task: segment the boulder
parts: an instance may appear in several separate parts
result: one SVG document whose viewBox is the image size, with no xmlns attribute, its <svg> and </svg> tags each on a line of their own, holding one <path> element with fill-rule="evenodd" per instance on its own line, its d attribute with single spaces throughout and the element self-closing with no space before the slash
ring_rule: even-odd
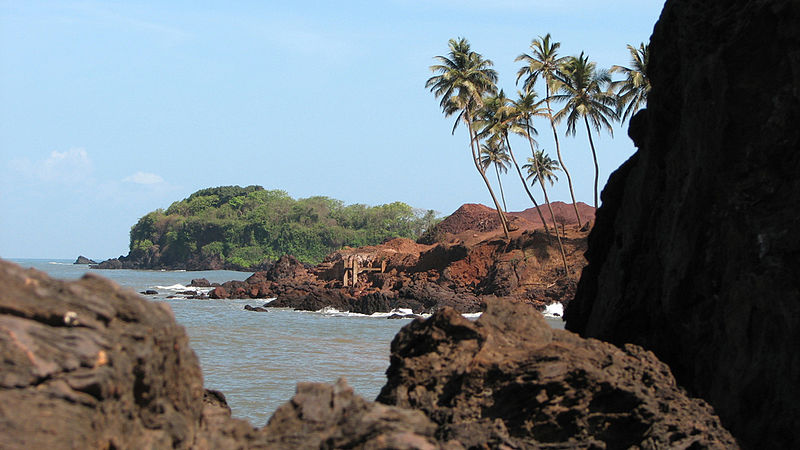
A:
<svg viewBox="0 0 800 450">
<path fill-rule="evenodd" d="M 243 308 L 244 310 L 256 312 L 268 312 L 268 309 L 267 309 L 263 307 L 254 307 L 250 305 L 245 305 Z"/>
<path fill-rule="evenodd" d="M 97 264 L 96 262 L 90 259 L 83 256 L 79 256 L 73 264 L 81 265 L 92 264 Z"/>
<path fill-rule="evenodd" d="M 192 279 L 189 285 L 191 287 L 212 287 L 212 285 L 207 278 L 200 278 L 198 279 Z"/>
<path fill-rule="evenodd" d="M 726 425 L 744 445 L 753 448 L 791 448 L 800 443 L 800 382 L 800 237 L 796 230 L 800 197 L 800 68 L 800 3 L 794 0 L 720 0 L 701 2 L 669 0 L 652 35 L 648 70 L 652 85 L 647 109 L 633 117 L 628 131 L 639 149 L 636 154 L 609 178 L 586 253 L 589 263 L 565 315 L 567 329 L 616 344 L 633 343 L 652 351 L 671 368 L 681 386 L 712 404 Z"/>
<path fill-rule="evenodd" d="M 287 279 L 291 279 L 302 276 L 307 274 L 307 270 L 304 264 L 291 255 L 283 255 L 267 270 L 265 276 L 268 281 L 277 281 Z"/>
<path fill-rule="evenodd" d="M 263 430 L 267 448 L 291 450 L 301 448 L 305 449 L 336 448 L 380 449 L 386 448 L 401 449 L 429 449 L 448 448 L 438 443 L 434 435 L 437 426 L 420 412 L 369 402 L 354 394 L 352 389 L 343 380 L 339 380 L 334 386 L 317 383 L 298 383 L 296 394 L 291 400 L 277 409 Z M 454 443 L 449 448 L 463 448 Z"/>
<path fill-rule="evenodd" d="M 651 353 L 633 344 L 620 348 L 595 340 L 587 340 L 567 331 L 551 329 L 540 314 L 529 306 L 496 299 L 488 302 L 487 309 L 477 322 L 470 322 L 451 308 L 440 310 L 425 321 L 418 319 L 402 329 L 392 342 L 391 364 L 387 372 L 388 380 L 377 399 L 381 403 L 423 411 L 438 427 L 436 435 L 442 442 L 456 440 L 468 448 L 573 448 L 734 448 L 737 444 L 704 401 L 688 397 L 676 384 L 668 367 Z"/>
<path fill-rule="evenodd" d="M 183 328 L 175 323 L 170 309 L 166 304 L 149 302 L 135 293 L 91 273 L 74 282 L 56 281 L 33 269 L 26 270 L 8 262 L 0 261 L 0 360 L 0 421 L 3 430 L 0 434 L 0 448 L 188 448 L 194 443 L 203 409 L 203 385 L 200 367 Z"/>
</svg>

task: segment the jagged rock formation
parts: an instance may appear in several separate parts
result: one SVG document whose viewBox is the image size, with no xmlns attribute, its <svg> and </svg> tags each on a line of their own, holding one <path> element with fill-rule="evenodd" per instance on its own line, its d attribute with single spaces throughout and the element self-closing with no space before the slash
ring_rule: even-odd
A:
<svg viewBox="0 0 800 450">
<path fill-rule="evenodd" d="M 594 340 L 585 340 L 570 332 L 551 329 L 540 315 L 525 306 L 500 300 L 489 303 L 487 310 L 477 322 L 471 322 L 450 309 L 439 311 L 426 321 L 417 320 L 400 331 L 392 343 L 391 365 L 387 371 L 388 379 L 377 401 L 407 408 L 420 409 L 438 425 L 437 436 L 443 440 L 456 440 L 468 448 L 630 448 L 731 448 L 737 445 L 704 401 L 689 398 L 676 385 L 667 366 L 656 359 L 653 354 L 633 345 L 626 345 L 622 349 Z"/>
<path fill-rule="evenodd" d="M 538 231 L 515 231 L 509 241 L 492 236 L 468 244 L 458 239 L 434 245 L 417 244 L 407 239 L 397 238 L 376 246 L 343 249 L 331 254 L 319 265 L 309 268 L 291 256 L 283 256 L 268 271 L 256 273 L 245 281 L 226 282 L 209 293 L 212 298 L 278 298 L 264 307 L 286 307 L 315 311 L 329 306 L 344 311 L 368 314 L 402 308 L 410 309 L 415 313 L 429 313 L 444 307 L 451 307 L 463 313 L 481 311 L 484 299 L 498 296 L 515 298 L 541 308 L 552 302 L 568 300 L 574 295 L 579 271 L 584 266 L 585 233 L 571 231 L 572 237 L 563 239 L 572 273 L 565 278 L 554 239 Z M 354 264 L 359 272 L 353 283 Z"/>
<path fill-rule="evenodd" d="M 800 5 L 794 0 L 716 1 L 698 2 L 669 0 L 651 38 L 649 72 L 652 84 L 647 110 L 633 118 L 629 132 L 640 150 L 609 179 L 589 242 L 586 267 L 575 299 L 566 310 L 567 329 L 620 345 L 631 342 L 651 350 L 670 366 L 680 384 L 711 403 L 725 423 L 746 446 L 753 448 L 791 448 L 800 441 L 796 418 L 800 416 L 800 263 L 800 237 L 796 230 L 800 192 Z"/>
</svg>

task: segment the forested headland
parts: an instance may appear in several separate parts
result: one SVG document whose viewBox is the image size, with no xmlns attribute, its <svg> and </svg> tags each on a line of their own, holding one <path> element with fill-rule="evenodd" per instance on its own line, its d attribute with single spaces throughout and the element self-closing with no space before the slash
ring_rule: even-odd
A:
<svg viewBox="0 0 800 450">
<path fill-rule="evenodd" d="M 378 244 L 390 238 L 401 237 L 416 239 L 437 222 L 436 211 L 416 209 L 406 203 L 396 202 L 375 206 L 360 204 L 345 205 L 342 201 L 324 196 L 295 199 L 282 190 L 267 190 L 260 186 L 224 186 L 199 190 L 183 200 L 176 201 L 165 210 L 159 209 L 144 215 L 131 229 L 129 255 L 109 262 L 120 261 L 119 267 L 142 268 L 185 268 L 190 269 L 255 268 L 286 254 L 291 254 L 303 262 L 312 264 L 319 263 L 329 253 L 345 246 L 356 247 Z"/>
</svg>

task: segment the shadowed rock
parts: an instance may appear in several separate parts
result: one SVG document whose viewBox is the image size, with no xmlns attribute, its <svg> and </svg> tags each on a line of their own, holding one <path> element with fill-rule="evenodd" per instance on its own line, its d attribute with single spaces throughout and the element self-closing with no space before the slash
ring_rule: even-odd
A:
<svg viewBox="0 0 800 450">
<path fill-rule="evenodd" d="M 722 448 L 736 447 L 736 443 L 704 401 L 690 398 L 677 386 L 667 366 L 656 359 L 653 354 L 633 345 L 626 345 L 621 349 L 601 341 L 583 339 L 572 333 L 550 328 L 540 314 L 523 305 L 498 300 L 488 303 L 487 310 L 477 322 L 468 321 L 451 309 L 441 310 L 426 321 L 416 320 L 401 330 L 392 343 L 391 365 L 387 371 L 388 380 L 377 400 L 382 403 L 422 410 L 438 425 L 437 436 L 442 440 L 457 440 L 467 447 L 562 448 L 595 446 L 599 448 L 685 448 L 691 446 Z"/>
<path fill-rule="evenodd" d="M 589 243 L 588 260 L 575 298 L 566 310 L 567 329 L 620 345 L 633 342 L 649 349 L 670 366 L 680 384 L 713 405 L 728 428 L 750 448 L 791 448 L 800 443 L 800 382 L 800 235 L 797 231 L 800 184 L 800 4 L 795 0 L 701 1 L 668 1 L 652 37 L 648 70 L 652 84 L 647 110 L 635 115 L 628 132 L 640 150 L 610 177 Z"/>
</svg>

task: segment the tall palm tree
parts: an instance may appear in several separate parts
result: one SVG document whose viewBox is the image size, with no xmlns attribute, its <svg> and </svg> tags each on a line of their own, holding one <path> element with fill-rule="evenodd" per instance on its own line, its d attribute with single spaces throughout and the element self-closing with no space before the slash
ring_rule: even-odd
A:
<svg viewBox="0 0 800 450">
<path fill-rule="evenodd" d="M 528 157 L 528 163 L 522 166 L 528 171 L 528 179 L 531 180 L 531 185 L 537 182 L 541 179 L 548 182 L 552 187 L 555 181 L 558 181 L 558 177 L 554 173 L 561 170 L 558 162 L 552 159 L 542 150 L 537 150 L 534 158 Z"/>
<path fill-rule="evenodd" d="M 559 81 L 559 93 L 552 96 L 556 101 L 566 102 L 564 107 L 553 116 L 556 122 L 566 119 L 567 123 L 567 134 L 575 136 L 576 130 L 576 125 L 582 117 L 585 124 L 592 153 L 595 168 L 594 187 L 594 207 L 598 208 L 599 167 L 597 161 L 596 150 L 592 138 L 591 127 L 598 132 L 605 128 L 613 137 L 611 121 L 618 119 L 616 108 L 617 103 L 615 95 L 604 88 L 610 84 L 610 77 L 607 70 L 596 70 L 596 63 L 590 62 L 583 52 L 578 56 L 569 58 L 562 67 L 561 73 L 557 77 Z"/>
<path fill-rule="evenodd" d="M 447 56 L 438 56 L 434 58 L 438 63 L 430 66 L 430 70 L 437 74 L 428 79 L 425 85 L 437 98 L 441 98 L 440 105 L 446 117 L 457 114 L 452 132 L 454 134 L 459 122 L 463 121 L 467 126 L 473 163 L 480 174 L 492 198 L 499 216 L 504 235 L 508 237 L 509 233 L 507 220 L 482 167 L 480 163 L 476 131 L 473 126 L 473 119 L 476 112 L 482 105 L 482 98 L 486 93 L 496 93 L 497 72 L 491 69 L 493 63 L 472 50 L 466 38 L 449 39 L 448 45 L 450 50 Z"/>
<path fill-rule="evenodd" d="M 560 145 L 550 102 L 551 89 L 557 90 L 558 80 L 557 76 L 560 72 L 560 68 L 566 58 L 558 56 L 559 42 L 551 42 L 551 37 L 548 32 L 544 37 L 540 36 L 531 42 L 531 54 L 520 54 L 514 62 L 524 61 L 524 65 L 517 71 L 517 84 L 524 75 L 523 87 L 526 91 L 534 92 L 534 86 L 539 77 L 543 77 L 545 84 L 545 100 L 547 107 L 547 112 L 555 143 L 559 163 L 567 177 L 568 184 L 574 211 L 580 228 L 582 221 L 576 203 L 571 176 L 564 163 L 560 149 Z"/>
<path fill-rule="evenodd" d="M 631 68 L 621 66 L 613 65 L 610 70 L 611 73 L 619 72 L 626 76 L 624 80 L 611 82 L 611 87 L 617 92 L 618 98 L 618 113 L 621 113 L 621 121 L 624 121 L 646 105 L 648 96 L 650 89 L 650 82 L 647 72 L 647 67 L 649 59 L 649 44 L 640 43 L 638 50 L 630 45 L 626 45 L 631 55 Z"/>
<path fill-rule="evenodd" d="M 485 143 L 481 145 L 480 158 L 480 163 L 485 171 L 490 165 L 494 165 L 501 194 L 504 212 L 508 212 L 502 184 L 500 177 L 500 172 L 506 173 L 508 169 L 508 165 L 510 158 L 502 140 L 498 139 L 488 139 Z"/>
<path fill-rule="evenodd" d="M 508 153 L 518 174 L 520 180 L 526 192 L 540 217 L 545 229 L 545 233 L 549 234 L 549 229 L 540 208 L 538 203 L 529 189 L 515 156 L 508 137 L 509 131 L 513 132 L 517 132 L 519 127 L 517 118 L 518 113 L 513 104 L 505 95 L 502 89 L 496 96 L 487 96 L 484 100 L 484 105 L 481 109 L 475 124 L 476 128 L 480 129 L 478 134 L 480 138 L 487 139 L 501 139 L 505 142 Z"/>
<path fill-rule="evenodd" d="M 532 123 L 532 116 L 540 116 L 545 114 L 541 107 L 541 102 L 536 102 L 536 93 L 529 90 L 519 94 L 520 98 L 514 104 L 519 125 L 517 132 L 528 140 L 533 158 L 527 158 L 533 162 L 533 169 L 538 174 L 540 169 L 536 158 L 536 146 L 532 136 L 535 132 Z M 555 229 L 566 275 L 569 275 L 569 269 L 567 264 L 565 252 L 558 229 L 554 212 L 550 203 L 543 177 L 539 173 L 538 180 Z"/>
</svg>

